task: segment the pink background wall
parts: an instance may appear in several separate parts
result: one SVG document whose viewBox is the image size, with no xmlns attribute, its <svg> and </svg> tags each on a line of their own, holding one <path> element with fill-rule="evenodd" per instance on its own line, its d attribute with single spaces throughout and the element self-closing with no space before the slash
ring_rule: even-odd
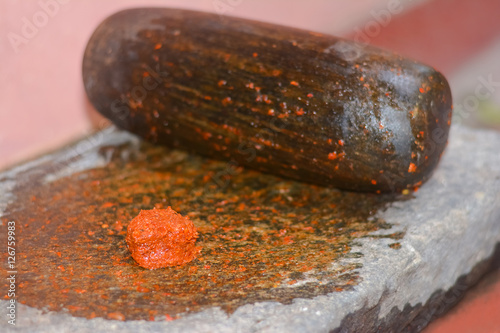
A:
<svg viewBox="0 0 500 333">
<path fill-rule="evenodd" d="M 82 56 L 88 38 L 99 23 L 109 15 L 121 9 L 140 6 L 169 6 L 204 10 L 210 12 L 216 12 L 219 3 L 234 4 L 228 7 L 228 14 L 288 25 L 334 34 L 344 34 L 371 18 L 370 10 L 387 8 L 388 0 L 318 0 L 312 1 L 292 0 L 119 0 L 90 1 L 83 0 L 0 0 L 0 83 L 0 169 L 60 147 L 68 142 L 89 134 L 92 130 L 103 126 L 102 120 L 87 102 L 82 84 L 80 71 Z M 406 9 L 419 0 L 401 1 L 402 6 Z"/>
</svg>

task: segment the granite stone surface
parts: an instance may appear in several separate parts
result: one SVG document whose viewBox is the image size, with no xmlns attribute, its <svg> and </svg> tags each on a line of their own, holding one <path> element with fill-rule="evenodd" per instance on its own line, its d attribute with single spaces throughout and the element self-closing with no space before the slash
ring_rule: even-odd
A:
<svg viewBox="0 0 500 333">
<path fill-rule="evenodd" d="M 227 293 L 227 303 L 223 297 L 200 298 L 200 304 L 180 309 L 174 305 L 167 309 L 172 316 L 165 317 L 162 312 L 155 312 L 154 318 L 137 320 L 141 314 L 127 309 L 141 303 L 128 303 L 121 298 L 102 303 L 115 312 L 105 317 L 97 307 L 93 315 L 75 305 L 92 300 L 82 292 L 73 299 L 62 294 L 57 305 L 57 295 L 43 282 L 55 277 L 54 289 L 87 283 L 82 276 L 73 281 L 56 269 L 57 274 L 39 265 L 59 266 L 57 256 L 46 262 L 38 261 L 38 250 L 21 241 L 24 235 L 37 245 L 38 236 L 30 234 L 29 224 L 37 225 L 37 219 L 53 209 L 39 197 L 45 188 L 62 193 L 78 181 L 99 177 L 107 169 L 114 169 L 113 174 L 130 172 L 136 164 L 118 164 L 117 160 L 126 161 L 134 159 L 182 166 L 183 177 L 191 175 L 184 168 L 203 168 L 209 163 L 217 170 L 225 167 L 225 163 L 190 157 L 185 153 L 167 150 L 168 162 L 156 156 L 164 153 L 147 147 L 146 157 L 131 157 L 143 148 L 141 141 L 132 135 L 111 128 L 83 140 L 75 145 L 4 172 L 0 176 L 0 216 L 4 243 L 7 222 L 14 220 L 21 226 L 18 262 L 18 297 L 16 327 L 10 327 L 4 314 L 2 327 L 14 332 L 259 332 L 371 332 L 379 330 L 386 332 L 419 331 L 437 314 L 442 313 L 459 300 L 464 291 L 491 268 L 499 255 L 500 227 L 500 133 L 455 126 L 452 130 L 448 147 L 433 177 L 415 193 L 381 203 L 372 196 L 359 196 L 259 175 L 257 172 L 241 170 L 232 179 L 235 185 L 223 191 L 220 200 L 239 194 L 238 200 L 245 198 L 247 185 L 244 180 L 262 176 L 266 180 L 260 187 L 285 188 L 292 193 L 320 193 L 332 196 L 332 202 L 338 202 L 335 212 L 319 205 L 316 217 L 325 214 L 346 224 L 350 233 L 335 228 L 328 237 L 342 233 L 345 250 L 331 250 L 336 255 L 299 252 L 295 247 L 327 242 L 319 233 L 313 241 L 282 220 L 278 230 L 288 230 L 291 239 L 281 238 L 264 227 L 242 223 L 238 232 L 257 227 L 275 243 L 273 250 L 293 255 L 293 265 L 268 268 L 274 274 L 282 268 L 281 277 L 266 285 L 256 274 L 248 277 L 255 285 L 239 295 L 221 285 L 211 285 L 215 291 Z M 373 204 L 374 209 L 365 214 L 342 215 L 338 210 L 347 210 L 355 199 L 367 205 Z M 118 252 L 123 269 L 131 274 L 150 274 L 139 270 L 123 248 Z M 304 274 L 287 275 L 300 261 L 302 256 L 310 256 L 303 261 L 319 262 L 313 269 L 306 269 Z M 298 225 L 304 226 L 311 218 L 306 207 L 293 208 Z M 183 278 L 195 273 L 194 287 L 208 274 L 198 268 L 179 274 Z M 41 209 L 38 205 L 28 206 L 30 200 L 45 203 L 44 210 L 34 210 L 37 214 L 23 216 L 22 208 Z M 113 295 L 113 287 L 100 283 L 100 274 L 92 274 L 92 280 L 106 293 Z M 162 308 L 158 298 L 144 294 L 154 305 L 139 305 L 150 311 Z M 218 267 L 212 253 L 207 250 L 203 257 L 205 262 L 191 267 L 203 267 L 209 262 Z M 247 258 L 237 264 L 251 273 L 258 265 Z M 195 225 L 198 218 L 202 234 L 210 234 L 201 216 L 194 216 Z M 194 202 L 171 201 L 183 211 Z M 78 266 L 65 262 L 65 268 L 78 274 Z M 124 231 L 118 228 L 112 236 L 120 242 Z M 52 220 L 64 222 L 65 215 L 52 214 Z M 72 251 L 65 241 L 60 239 L 62 251 Z M 128 218 L 137 211 L 124 208 L 124 216 Z M 8 304 L 5 296 L 0 303 L 4 313 Z M 103 265 L 117 258 L 111 256 L 102 258 Z M 146 286 L 156 275 L 145 275 Z M 41 238 L 49 227 L 36 231 Z M 28 296 L 37 294 L 40 299 L 32 302 Z M 212 249 L 210 241 L 206 235 L 206 249 Z M 0 276 L 4 280 L 8 271 L 4 268 Z M 128 294 L 121 284 L 120 296 Z M 102 189 L 92 195 L 107 195 Z M 236 282 L 227 282 L 235 288 L 241 288 Z M 85 238 L 86 244 L 93 244 L 92 238 Z M 176 293 L 164 298 L 171 302 Z M 116 301 L 122 309 L 117 316 Z M 2 261 L 7 262 L 6 254 L 2 253 Z M 217 188 L 209 194 L 218 196 Z M 117 216 L 103 214 L 111 220 Z M 161 174 L 176 175 L 168 170 Z M 362 229 L 357 223 L 371 228 Z M 238 187 L 240 180 L 246 187 Z M 129 296 L 137 296 L 135 289 Z M 201 212 L 206 206 L 197 206 Z M 23 258 L 32 260 L 23 264 Z M 205 193 L 202 198 L 212 198 Z"/>
</svg>

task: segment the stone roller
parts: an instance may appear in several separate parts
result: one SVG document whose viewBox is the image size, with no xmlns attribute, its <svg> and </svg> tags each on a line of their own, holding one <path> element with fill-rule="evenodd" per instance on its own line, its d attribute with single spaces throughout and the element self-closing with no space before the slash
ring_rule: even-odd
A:
<svg viewBox="0 0 500 333">
<path fill-rule="evenodd" d="M 88 97 L 96 109 L 119 127 L 136 134 L 149 141 L 191 151 L 239 165 L 293 179 L 347 190 L 377 192 L 399 192 L 416 188 L 429 178 L 445 148 L 450 125 L 452 100 L 449 86 L 442 74 L 430 67 L 387 51 L 328 35 L 260 22 L 194 11 L 164 8 L 138 8 L 118 12 L 101 23 L 88 42 L 83 61 L 83 80 Z"/>
</svg>

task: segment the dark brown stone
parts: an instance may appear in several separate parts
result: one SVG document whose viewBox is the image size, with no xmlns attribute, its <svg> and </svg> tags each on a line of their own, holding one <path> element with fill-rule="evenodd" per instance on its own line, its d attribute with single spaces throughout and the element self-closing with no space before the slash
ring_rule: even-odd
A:
<svg viewBox="0 0 500 333">
<path fill-rule="evenodd" d="M 83 75 L 86 91 L 94 106 L 117 125 L 153 142 L 182 148 L 220 159 L 230 160 L 233 166 L 244 166 L 294 179 L 351 190 L 385 192 L 413 189 L 427 179 L 437 164 L 446 145 L 451 115 L 451 94 L 445 78 L 432 68 L 389 52 L 326 35 L 275 25 L 199 12 L 161 8 L 142 8 L 123 11 L 108 18 L 99 26 L 88 43 L 83 62 Z"/>
</svg>

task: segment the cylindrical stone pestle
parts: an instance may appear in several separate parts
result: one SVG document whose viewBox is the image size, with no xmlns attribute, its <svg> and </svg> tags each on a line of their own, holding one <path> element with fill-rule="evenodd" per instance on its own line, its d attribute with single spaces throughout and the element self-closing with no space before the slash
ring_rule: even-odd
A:
<svg viewBox="0 0 500 333">
<path fill-rule="evenodd" d="M 451 117 L 451 93 L 446 79 L 433 68 L 384 50 L 323 34 L 265 23 L 193 11 L 163 8 L 137 8 L 119 12 L 106 19 L 96 30 L 88 43 L 83 60 L 83 79 L 88 96 L 96 109 L 119 126 L 153 142 L 197 152 L 204 155 L 262 171 L 307 182 L 349 190 L 379 192 L 398 192 L 417 187 L 430 177 L 446 145 Z"/>
</svg>

